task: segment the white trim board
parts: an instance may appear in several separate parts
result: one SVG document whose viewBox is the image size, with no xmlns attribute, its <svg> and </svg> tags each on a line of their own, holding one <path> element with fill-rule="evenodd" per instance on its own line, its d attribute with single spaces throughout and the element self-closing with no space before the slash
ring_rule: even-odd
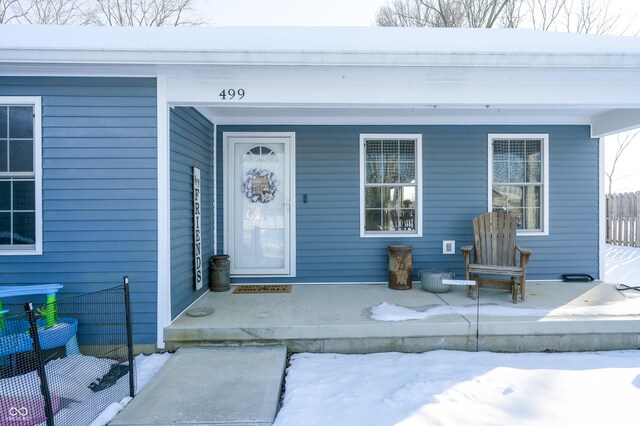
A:
<svg viewBox="0 0 640 426">
<path fill-rule="evenodd" d="M 158 188 L 157 192 L 158 200 L 158 243 L 157 302 L 157 322 L 156 326 L 157 340 L 156 344 L 159 349 L 164 349 L 165 345 L 164 338 L 164 328 L 171 324 L 171 264 L 170 241 L 170 155 L 169 132 L 169 115 L 170 108 L 166 98 L 167 77 L 159 76 L 157 83 L 157 124 L 158 130 L 157 157 Z"/>
<path fill-rule="evenodd" d="M 508 134 L 492 133 L 488 135 L 487 167 L 488 171 L 488 200 L 487 198 L 488 211 L 492 211 L 493 165 L 493 148 L 492 144 L 494 139 L 512 139 L 516 140 L 529 139 L 538 139 L 542 140 L 542 183 L 543 187 L 542 202 L 542 229 L 539 231 L 530 231 L 518 230 L 517 235 L 525 237 L 548 236 L 550 227 L 549 220 L 549 213 L 550 209 L 549 200 L 549 134 L 540 134 L 514 133 Z"/>
<path fill-rule="evenodd" d="M 33 125 L 34 179 L 35 213 L 35 244 L 33 248 L 23 249 L 0 250 L 0 256 L 7 256 L 18 255 L 22 256 L 39 255 L 43 255 L 43 216 L 42 183 L 42 159 L 43 155 L 42 136 L 42 102 L 41 97 L 35 96 L 0 96 L 0 104 L 16 106 L 24 105 L 33 107 Z"/>
<path fill-rule="evenodd" d="M 282 138 L 288 140 L 284 145 L 285 152 L 288 157 L 288 168 L 286 172 L 289 176 L 289 199 L 284 201 L 288 204 L 289 211 L 288 220 L 288 233 L 285 237 L 289 242 L 289 255 L 285 259 L 285 269 L 288 273 L 265 270 L 261 271 L 257 270 L 250 275 L 238 270 L 234 275 L 233 256 L 231 256 L 231 272 L 234 277 L 254 277 L 258 276 L 279 277 L 296 277 L 296 247 L 297 243 L 296 226 L 296 183 L 295 132 L 224 132 L 223 137 L 223 183 L 224 187 L 223 194 L 223 231 L 224 251 L 229 254 L 233 253 L 229 231 L 233 226 L 233 220 L 235 216 L 232 211 L 234 207 L 231 202 L 228 188 L 233 179 L 234 165 L 231 161 L 230 138 Z"/>
<path fill-rule="evenodd" d="M 423 219 L 422 211 L 424 202 L 422 198 L 423 194 L 422 177 L 422 134 L 390 134 L 378 133 L 374 134 L 362 133 L 359 138 L 359 191 L 360 195 L 359 214 L 360 220 L 359 224 L 360 238 L 418 238 L 422 237 Z M 365 228 L 365 180 L 366 158 L 365 145 L 367 140 L 381 140 L 384 139 L 406 139 L 415 141 L 415 152 L 416 194 L 415 217 L 414 222 L 415 232 L 409 233 L 395 231 L 391 231 L 371 233 L 366 233 Z"/>
</svg>

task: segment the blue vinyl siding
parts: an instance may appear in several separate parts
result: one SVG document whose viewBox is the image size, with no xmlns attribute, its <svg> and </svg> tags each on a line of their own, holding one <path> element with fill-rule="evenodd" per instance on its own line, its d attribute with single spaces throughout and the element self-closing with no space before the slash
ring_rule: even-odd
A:
<svg viewBox="0 0 640 426">
<path fill-rule="evenodd" d="M 208 289 L 208 260 L 213 254 L 213 124 L 193 108 L 176 107 L 171 110 L 170 119 L 170 150 L 171 172 L 170 176 L 171 198 L 171 304 L 172 318 L 174 318 Z M 194 165 L 200 168 L 201 174 L 202 207 L 203 277 L 204 287 L 197 293 L 194 289 L 193 218 L 193 198 L 192 169 Z"/>
<path fill-rule="evenodd" d="M 458 247 L 472 242 L 471 219 L 487 210 L 488 182 L 488 133 L 549 133 L 549 149 L 550 227 L 548 236 L 519 237 L 519 245 L 534 250 L 528 269 L 528 279 L 559 279 L 562 273 L 586 273 L 597 277 L 599 273 L 598 207 L 599 203 L 598 172 L 598 141 L 590 138 L 588 126 L 492 126 L 218 126 L 218 141 L 222 141 L 223 133 L 229 131 L 292 131 L 296 133 L 297 278 L 276 280 L 284 282 L 384 282 L 387 278 L 387 244 L 407 244 L 413 247 L 414 273 L 423 268 L 444 268 L 454 270 L 460 277 L 464 272 L 464 263 Z M 423 238 L 360 238 L 359 231 L 359 138 L 360 133 L 418 133 L 423 135 Z M 222 204 L 223 183 L 222 156 L 218 155 L 218 206 Z M 442 255 L 442 240 L 456 240 L 457 254 Z M 222 249 L 223 211 L 218 209 L 218 245 Z M 234 282 L 274 282 L 273 278 L 234 279 Z M 307 194 L 308 203 L 302 203 L 303 194 Z"/>
<path fill-rule="evenodd" d="M 38 96 L 42 98 L 43 220 L 43 254 L 39 256 L 0 256 L 0 284 L 62 283 L 64 287 L 61 297 L 104 289 L 121 284 L 123 275 L 129 275 L 132 293 L 134 343 L 156 343 L 157 255 L 157 172 L 156 81 L 149 78 L 71 78 L 46 77 L 0 77 L 0 96 Z"/>
</svg>

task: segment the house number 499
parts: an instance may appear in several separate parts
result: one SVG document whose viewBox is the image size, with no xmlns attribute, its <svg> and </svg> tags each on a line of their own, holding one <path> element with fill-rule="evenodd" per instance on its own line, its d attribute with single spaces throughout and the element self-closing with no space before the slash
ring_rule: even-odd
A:
<svg viewBox="0 0 640 426">
<path fill-rule="evenodd" d="M 219 93 L 219 97 L 223 100 L 231 100 L 237 97 L 237 99 L 242 99 L 245 95 L 245 90 L 241 88 L 239 89 L 224 89 Z"/>
</svg>

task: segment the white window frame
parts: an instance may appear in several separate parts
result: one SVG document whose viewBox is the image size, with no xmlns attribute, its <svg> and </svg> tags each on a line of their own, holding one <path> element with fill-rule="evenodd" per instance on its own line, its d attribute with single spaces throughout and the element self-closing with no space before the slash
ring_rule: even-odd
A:
<svg viewBox="0 0 640 426">
<path fill-rule="evenodd" d="M 7 106 L 33 106 L 34 114 L 33 144 L 34 148 L 34 168 L 35 190 L 35 245 L 29 245 L 23 249 L 19 249 L 14 247 L 5 249 L 0 244 L 0 256 L 13 255 L 40 255 L 43 253 L 42 188 L 42 142 L 41 138 L 42 122 L 42 103 L 40 97 L 20 96 L 0 96 L 0 105 Z"/>
<path fill-rule="evenodd" d="M 413 238 L 422 237 L 423 229 L 423 203 L 422 199 L 423 195 L 422 178 L 422 134 L 360 134 L 360 155 L 359 159 L 360 179 L 360 237 L 365 238 Z M 366 155 L 365 145 L 367 140 L 380 140 L 382 139 L 386 140 L 401 139 L 411 139 L 415 140 L 416 166 L 415 170 L 416 174 L 416 195 L 415 218 L 415 232 L 399 231 L 380 231 L 373 233 L 367 233 L 365 230 L 365 183 Z"/>
<path fill-rule="evenodd" d="M 488 134 L 488 212 L 493 210 L 492 200 L 493 198 L 492 190 L 493 186 L 493 141 L 497 139 L 510 139 L 515 140 L 534 139 L 538 139 L 542 141 L 542 174 L 541 178 L 542 190 L 542 194 L 541 219 L 542 225 L 540 230 L 527 230 L 521 229 L 517 230 L 517 235 L 522 236 L 545 236 L 549 235 L 549 134 L 536 134 L 515 133 L 511 134 Z"/>
</svg>

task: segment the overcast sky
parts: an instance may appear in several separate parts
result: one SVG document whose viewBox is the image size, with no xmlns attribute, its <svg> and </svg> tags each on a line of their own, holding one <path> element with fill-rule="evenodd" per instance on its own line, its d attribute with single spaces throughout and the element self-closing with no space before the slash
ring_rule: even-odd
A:
<svg viewBox="0 0 640 426">
<path fill-rule="evenodd" d="M 200 10 L 212 20 L 213 25 L 220 26 L 368 26 L 373 25 L 376 11 L 386 0 L 225 0 L 201 0 Z"/>
</svg>

